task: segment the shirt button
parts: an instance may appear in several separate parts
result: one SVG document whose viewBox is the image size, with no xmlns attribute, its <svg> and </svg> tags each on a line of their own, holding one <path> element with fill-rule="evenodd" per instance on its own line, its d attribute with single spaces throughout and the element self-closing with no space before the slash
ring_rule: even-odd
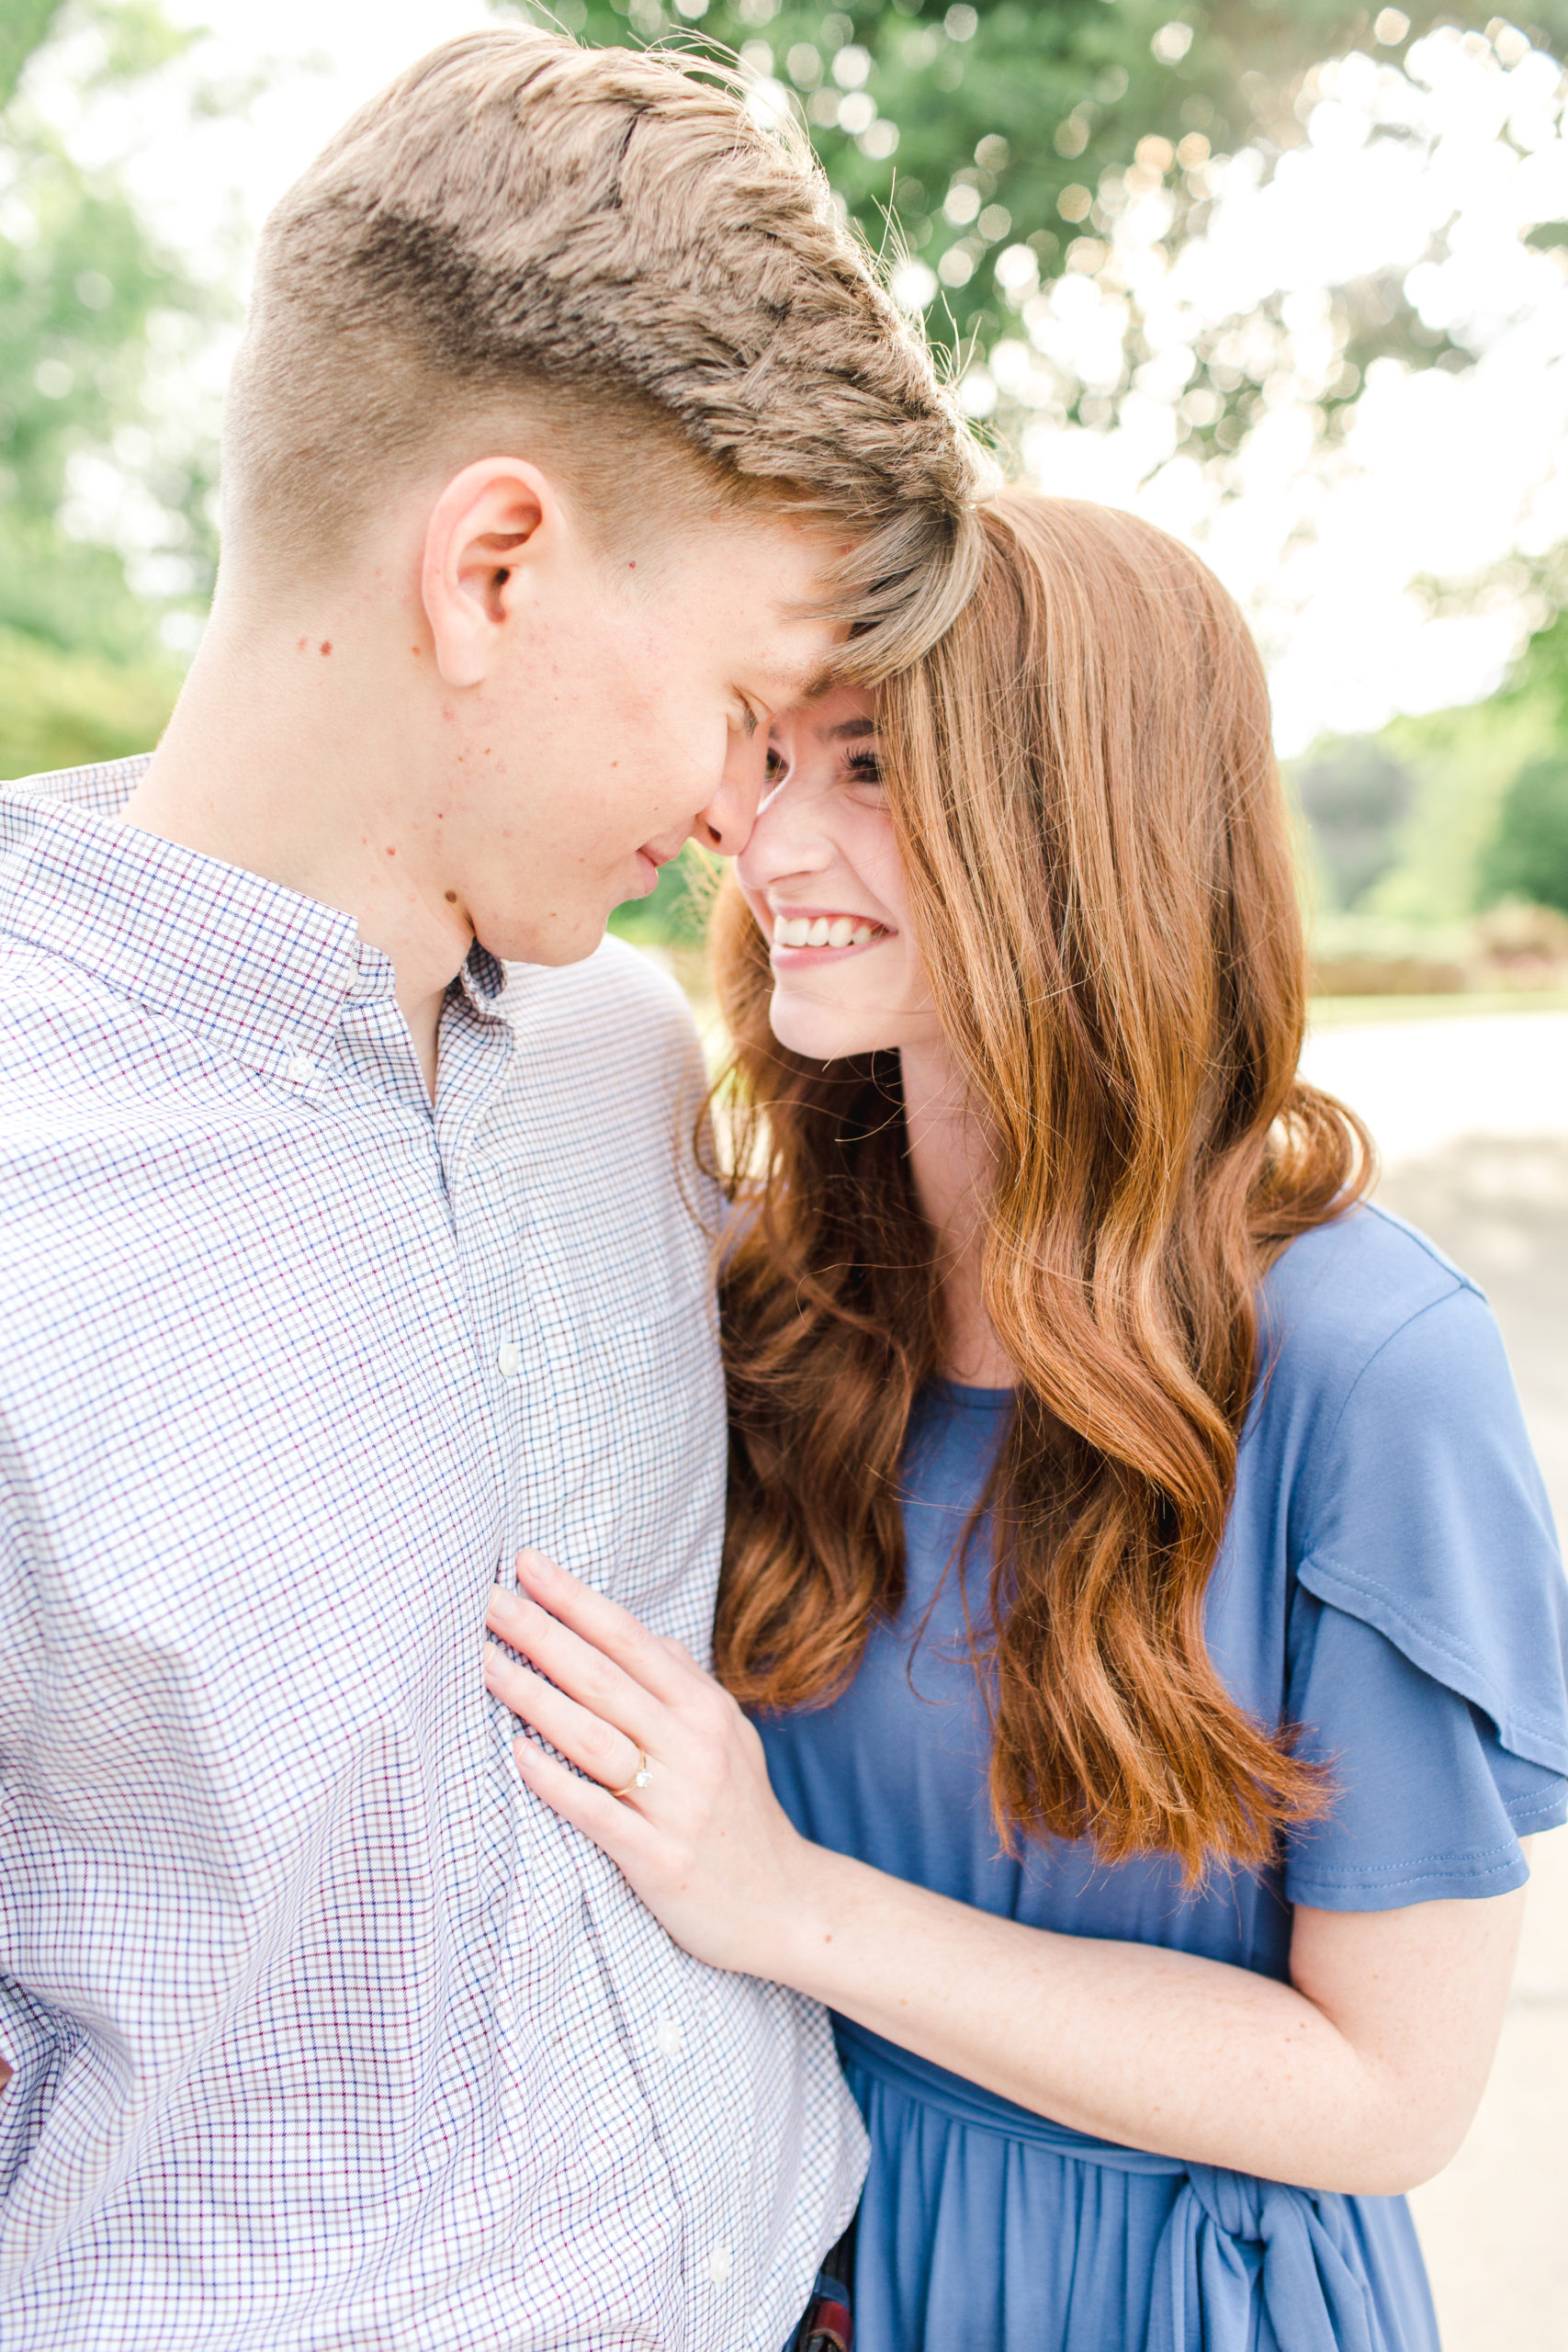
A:
<svg viewBox="0 0 1568 2352">
<path fill-rule="evenodd" d="M 523 1362 L 521 1346 L 513 1340 L 501 1342 L 497 1351 L 497 1363 L 500 1373 L 506 1378 L 514 1378 L 520 1374 Z"/>
<path fill-rule="evenodd" d="M 299 1053 L 291 1057 L 286 1067 L 285 1075 L 290 1082 L 302 1085 L 310 1082 L 316 1074 L 316 1063 L 310 1056 Z"/>
<path fill-rule="evenodd" d="M 732 2251 L 728 2245 L 718 2245 L 712 2249 L 708 2259 L 707 2269 L 710 2281 L 716 2285 L 722 2285 L 729 2278 L 733 2266 Z"/>
<path fill-rule="evenodd" d="M 681 2024 L 674 2018 L 663 2017 L 658 2020 L 656 2030 L 656 2045 L 660 2054 L 667 2059 L 672 2059 L 681 2054 L 683 2045 L 683 2033 Z"/>
</svg>

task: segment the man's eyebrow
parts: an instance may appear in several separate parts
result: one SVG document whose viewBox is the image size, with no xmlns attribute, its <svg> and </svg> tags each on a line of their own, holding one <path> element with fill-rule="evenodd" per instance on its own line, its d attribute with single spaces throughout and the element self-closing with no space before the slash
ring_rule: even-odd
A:
<svg viewBox="0 0 1568 2352">
<path fill-rule="evenodd" d="M 808 706 L 820 700 L 832 692 L 840 682 L 829 668 L 807 674 L 797 673 L 794 677 L 784 675 L 775 680 L 775 694 L 770 700 L 775 713 Z"/>
</svg>

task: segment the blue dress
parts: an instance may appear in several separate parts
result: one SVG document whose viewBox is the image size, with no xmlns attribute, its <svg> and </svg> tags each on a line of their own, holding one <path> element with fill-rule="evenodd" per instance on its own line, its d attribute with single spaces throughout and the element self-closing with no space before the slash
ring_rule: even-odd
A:
<svg viewBox="0 0 1568 2352">
<path fill-rule="evenodd" d="M 836 1704 L 761 1721 L 774 1789 L 811 1839 L 990 1912 L 1045 1929 L 1173 1948 L 1286 1978 L 1292 1904 L 1357 1912 L 1503 1893 L 1527 1879 L 1519 1838 L 1563 1821 L 1568 1768 L 1568 1592 L 1498 1333 L 1483 1298 L 1424 1238 L 1380 1211 L 1362 1207 L 1293 1243 L 1266 1280 L 1262 1377 L 1241 1442 L 1235 1500 L 1207 1604 L 1210 1649 L 1233 1694 L 1260 1719 L 1304 1725 L 1304 1752 L 1332 1763 L 1337 1792 L 1330 1817 L 1292 1837 L 1277 1869 L 1219 1875 L 1195 1896 L 1163 1858 L 1103 1867 L 1085 1845 L 1048 1840 L 1005 1857 L 987 1810 L 986 1716 L 966 1651 L 957 1576 L 942 1577 L 1005 1427 L 1009 1393 L 935 1385 L 920 1401 L 904 1460 L 909 1591 L 897 1622 L 874 1628 L 854 1680 Z M 840 2018 L 839 2050 L 873 2143 L 857 2253 L 855 2352 L 1435 2352 L 1438 2333 L 1404 2199 L 1313 2192 L 1100 2143 L 1032 2114 Z"/>
</svg>

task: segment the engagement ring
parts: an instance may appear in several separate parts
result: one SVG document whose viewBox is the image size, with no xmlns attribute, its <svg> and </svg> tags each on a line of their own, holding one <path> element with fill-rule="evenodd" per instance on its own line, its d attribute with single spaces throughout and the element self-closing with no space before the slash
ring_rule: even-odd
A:
<svg viewBox="0 0 1568 2352">
<path fill-rule="evenodd" d="M 646 1750 L 638 1746 L 638 1767 L 630 1781 L 621 1788 L 614 1789 L 608 1792 L 618 1798 L 625 1798 L 635 1789 L 645 1789 L 651 1784 L 652 1775 Z"/>
</svg>

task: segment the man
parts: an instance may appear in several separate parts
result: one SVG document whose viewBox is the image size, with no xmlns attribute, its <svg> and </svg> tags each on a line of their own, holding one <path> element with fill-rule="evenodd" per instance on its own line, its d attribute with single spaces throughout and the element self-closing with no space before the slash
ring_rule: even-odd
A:
<svg viewBox="0 0 1568 2352">
<path fill-rule="evenodd" d="M 675 1950 L 593 1851 L 523 1795 L 479 1668 L 485 1596 L 525 1542 L 547 1548 L 700 1650 L 714 1597 L 725 1454 L 704 1233 L 682 1164 L 700 1067 L 675 991 L 602 931 L 688 837 L 729 852 L 746 837 L 763 776 L 768 716 L 839 664 L 874 677 L 934 638 L 965 588 L 970 466 L 924 358 L 869 277 L 807 163 L 726 89 L 657 61 L 500 30 L 436 51 L 348 126 L 272 217 L 226 424 L 224 568 L 208 638 L 153 759 L 31 781 L 0 805 L 0 1758 L 6 1795 L 0 1834 L 0 2336 L 8 2349 L 652 2346 L 778 2352 L 856 2195 L 861 2143 L 819 2015 L 773 1986 L 705 1971 Z"/>
</svg>

